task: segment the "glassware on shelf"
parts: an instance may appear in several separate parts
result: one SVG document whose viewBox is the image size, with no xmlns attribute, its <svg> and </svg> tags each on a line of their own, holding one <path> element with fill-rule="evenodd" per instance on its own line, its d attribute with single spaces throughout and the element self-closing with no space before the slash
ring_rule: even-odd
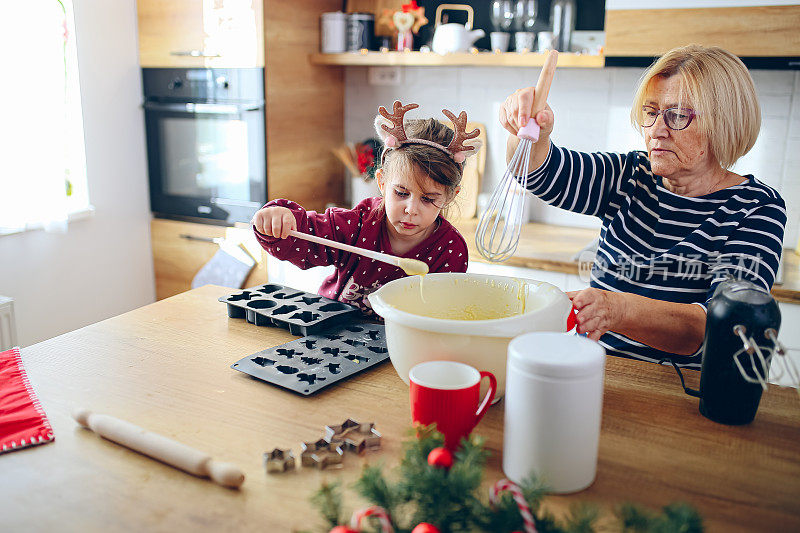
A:
<svg viewBox="0 0 800 533">
<path fill-rule="evenodd" d="M 490 33 L 490 37 L 491 47 L 494 52 L 506 52 L 508 49 L 510 38 L 508 31 L 512 24 L 514 17 L 513 6 L 511 0 L 493 0 L 491 3 L 490 18 L 492 25 L 494 31 Z"/>
<path fill-rule="evenodd" d="M 514 23 L 514 30 L 518 32 L 535 32 L 536 16 L 538 11 L 537 6 L 537 0 L 516 0 L 514 7 L 514 13 L 513 17 Z"/>
<path fill-rule="evenodd" d="M 561 52 L 569 52 L 571 49 L 571 44 L 572 34 L 575 28 L 576 12 L 576 4 L 575 0 L 554 0 L 551 6 L 551 25 L 554 36 L 554 48 Z"/>
<path fill-rule="evenodd" d="M 505 52 L 508 50 L 510 39 L 510 33 L 506 32 L 490 32 L 490 39 L 491 47 L 492 51 L 499 53 L 501 52 Z"/>
<path fill-rule="evenodd" d="M 532 32 L 517 32 L 514 34 L 515 40 L 515 48 L 516 52 L 521 53 L 525 53 L 530 52 L 534 50 L 534 45 L 536 34 Z"/>
<path fill-rule="evenodd" d="M 490 19 L 495 32 L 507 32 L 511 27 L 514 17 L 514 13 L 511 0 L 493 0 L 491 3 Z"/>
</svg>

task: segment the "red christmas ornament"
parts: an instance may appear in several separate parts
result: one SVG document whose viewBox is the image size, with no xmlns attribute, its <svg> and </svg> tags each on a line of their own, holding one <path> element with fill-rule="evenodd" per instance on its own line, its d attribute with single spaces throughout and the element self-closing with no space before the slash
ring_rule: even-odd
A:
<svg viewBox="0 0 800 533">
<path fill-rule="evenodd" d="M 410 12 L 415 11 L 420 8 L 419 7 L 416 0 L 411 0 L 409 4 L 404 4 L 401 6 L 403 12 Z"/>
<path fill-rule="evenodd" d="M 423 522 L 417 525 L 412 531 L 412 533 L 440 533 L 440 530 L 436 527 L 428 523 Z"/>
<path fill-rule="evenodd" d="M 428 464 L 437 468 L 442 468 L 449 469 L 452 465 L 454 460 L 451 452 L 447 448 L 437 447 L 430 452 L 427 458 Z"/>
<path fill-rule="evenodd" d="M 358 531 L 349 527 L 343 526 L 337 526 L 333 528 L 332 528 L 329 533 L 359 533 Z"/>
</svg>

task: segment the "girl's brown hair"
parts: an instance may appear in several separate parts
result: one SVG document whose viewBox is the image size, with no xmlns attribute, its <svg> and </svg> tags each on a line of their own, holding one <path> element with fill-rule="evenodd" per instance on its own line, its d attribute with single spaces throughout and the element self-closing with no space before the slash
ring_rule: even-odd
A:
<svg viewBox="0 0 800 533">
<path fill-rule="evenodd" d="M 456 163 L 451 156 L 440 149 L 423 144 L 411 143 L 405 143 L 398 147 L 390 149 L 387 153 L 383 165 L 384 172 L 392 173 L 397 172 L 411 172 L 417 180 L 425 174 L 434 181 L 444 186 L 448 203 L 455 196 L 455 192 L 461 181 L 463 172 L 463 164 Z M 453 130 L 435 119 L 429 119 L 412 119 L 405 122 L 404 127 L 407 137 L 428 140 L 447 147 L 455 135 Z"/>
</svg>

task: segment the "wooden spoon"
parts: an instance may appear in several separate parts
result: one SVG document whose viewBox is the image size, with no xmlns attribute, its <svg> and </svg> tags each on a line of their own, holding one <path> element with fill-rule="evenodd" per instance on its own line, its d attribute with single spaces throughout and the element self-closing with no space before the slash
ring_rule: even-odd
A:
<svg viewBox="0 0 800 533">
<path fill-rule="evenodd" d="M 394 265 L 400 268 L 408 275 L 423 275 L 429 273 L 429 267 L 425 262 L 415 259 L 399 257 L 342 243 L 328 239 L 292 230 L 288 233 L 291 236 L 360 255 L 379 261 Z"/>
</svg>

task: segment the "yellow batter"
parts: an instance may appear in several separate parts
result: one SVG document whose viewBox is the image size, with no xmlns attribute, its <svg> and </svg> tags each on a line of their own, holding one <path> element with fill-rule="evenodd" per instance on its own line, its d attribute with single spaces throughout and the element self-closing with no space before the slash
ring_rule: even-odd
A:
<svg viewBox="0 0 800 533">
<path fill-rule="evenodd" d="M 453 309 L 437 312 L 426 312 L 425 315 L 433 318 L 453 320 L 462 320 L 466 321 L 498 319 L 510 317 L 519 314 L 518 310 L 505 309 L 501 311 L 493 310 L 487 310 L 482 308 L 477 304 L 473 304 L 460 309 Z"/>
<path fill-rule="evenodd" d="M 428 265 L 424 262 L 419 260 L 408 258 L 399 258 L 398 262 L 398 266 L 408 275 L 424 275 L 428 273 L 429 269 Z"/>
<path fill-rule="evenodd" d="M 433 318 L 452 320 L 462 320 L 466 321 L 499 319 L 524 314 L 526 305 L 526 288 L 527 284 L 522 280 L 517 279 L 516 296 L 517 305 L 512 306 L 510 305 L 500 310 L 496 309 L 488 309 L 479 303 L 471 304 L 463 308 L 442 310 L 432 310 L 428 308 L 424 308 L 424 315 Z M 494 289 L 501 291 L 507 291 L 512 288 L 505 284 L 501 285 L 495 283 L 493 280 L 488 283 Z M 419 289 L 420 287 L 420 298 L 423 304 L 427 304 L 425 299 L 423 285 L 425 277 L 423 273 L 420 277 Z"/>
</svg>

